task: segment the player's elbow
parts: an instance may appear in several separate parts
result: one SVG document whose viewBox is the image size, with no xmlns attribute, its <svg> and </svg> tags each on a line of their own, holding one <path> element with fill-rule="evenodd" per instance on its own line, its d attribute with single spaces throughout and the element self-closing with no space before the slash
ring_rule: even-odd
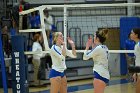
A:
<svg viewBox="0 0 140 93">
<path fill-rule="evenodd" d="M 84 56 L 83 55 L 83 60 L 88 60 L 88 58 Z"/>
</svg>

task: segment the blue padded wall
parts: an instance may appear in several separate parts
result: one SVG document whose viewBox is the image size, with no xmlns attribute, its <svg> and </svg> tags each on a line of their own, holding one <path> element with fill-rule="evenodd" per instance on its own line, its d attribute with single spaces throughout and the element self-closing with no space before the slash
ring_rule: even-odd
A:
<svg viewBox="0 0 140 93">
<path fill-rule="evenodd" d="M 140 27 L 140 18 L 138 17 L 123 17 L 121 18 L 120 19 L 120 49 L 124 49 L 125 40 L 128 39 L 128 35 L 131 31 L 133 28 L 137 28 Z M 120 71 L 121 75 L 126 75 L 127 73 L 127 65 L 125 57 L 125 54 L 121 54 L 120 59 L 121 64 L 120 62 L 120 67 L 121 71 L 120 69 L 121 73 Z"/>
</svg>

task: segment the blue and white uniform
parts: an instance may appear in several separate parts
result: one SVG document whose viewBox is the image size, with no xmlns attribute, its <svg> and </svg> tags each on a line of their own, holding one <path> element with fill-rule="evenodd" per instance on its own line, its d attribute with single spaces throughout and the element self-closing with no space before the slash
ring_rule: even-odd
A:
<svg viewBox="0 0 140 93">
<path fill-rule="evenodd" d="M 53 45 L 51 48 L 50 53 L 52 60 L 52 70 L 50 72 L 49 78 L 60 76 L 63 77 L 64 75 L 64 70 L 67 68 L 65 62 L 65 56 L 62 55 L 62 50 L 63 48 L 56 45 Z M 66 55 L 72 58 L 76 58 L 77 57 L 73 55 L 72 52 L 66 49 Z"/>
<path fill-rule="evenodd" d="M 136 58 L 135 61 L 135 66 L 140 66 L 140 40 L 135 46 L 135 47 L 134 51 L 135 49 L 134 53 Z"/>
<path fill-rule="evenodd" d="M 110 76 L 108 68 L 108 48 L 104 45 L 99 45 L 97 46 L 91 50 L 86 50 L 84 51 L 83 60 L 87 60 L 91 58 L 93 58 L 94 64 L 93 71 L 95 76 L 95 72 L 96 73 L 103 78 L 103 79 L 100 80 L 102 80 L 107 83 L 106 80 L 103 80 L 105 79 L 109 80 L 110 78 Z M 99 79 L 101 78 L 97 78 Z"/>
</svg>

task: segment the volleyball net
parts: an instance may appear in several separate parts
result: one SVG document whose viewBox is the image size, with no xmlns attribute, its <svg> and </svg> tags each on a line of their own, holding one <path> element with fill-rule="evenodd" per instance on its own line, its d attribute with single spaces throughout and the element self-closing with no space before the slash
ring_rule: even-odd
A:
<svg viewBox="0 0 140 93">
<path fill-rule="evenodd" d="M 108 46 L 110 54 L 111 53 L 121 53 L 134 52 L 132 51 L 123 50 L 124 46 L 124 44 L 123 44 L 128 37 L 128 32 L 129 34 L 132 28 L 137 26 L 137 24 L 133 24 L 133 19 L 132 21 L 126 18 L 136 19 L 136 21 L 140 20 L 138 19 L 140 15 L 140 4 L 138 3 L 119 3 L 117 4 L 79 4 L 59 5 L 44 5 L 31 9 L 24 11 L 23 11 L 19 13 L 20 17 L 22 17 L 25 15 L 30 15 L 30 13 L 35 11 L 39 11 L 40 18 L 41 24 L 41 28 L 39 29 L 29 29 L 31 28 L 25 29 L 21 29 L 18 31 L 27 33 L 28 32 L 42 32 L 43 38 L 44 38 L 44 42 L 45 50 L 50 50 L 45 30 L 44 15 L 43 9 L 48 9 L 49 14 L 52 15 L 53 15 L 53 20 L 54 24 L 56 27 L 57 31 L 59 31 L 63 33 L 65 42 L 67 43 L 66 38 L 67 37 L 71 37 L 74 41 L 76 46 L 77 52 L 83 52 L 83 51 L 85 48 L 86 42 L 89 37 L 92 37 L 93 39 L 94 35 L 92 34 L 98 30 L 106 28 L 109 29 L 109 33 L 108 38 L 105 43 Z M 67 45 L 68 49 L 70 49 L 70 45 L 68 43 Z M 130 27 L 129 25 L 131 25 L 130 22 L 133 26 Z M 128 28 L 129 31 L 125 31 L 128 30 L 125 28 Z M 128 25 L 125 23 L 130 23 L 128 24 Z"/>
</svg>

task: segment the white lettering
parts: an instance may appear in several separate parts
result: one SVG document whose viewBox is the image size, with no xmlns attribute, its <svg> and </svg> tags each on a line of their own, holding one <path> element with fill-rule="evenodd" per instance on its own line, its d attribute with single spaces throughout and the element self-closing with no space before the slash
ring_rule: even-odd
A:
<svg viewBox="0 0 140 93">
<path fill-rule="evenodd" d="M 19 83 L 20 77 L 16 77 L 17 82 Z"/>
<path fill-rule="evenodd" d="M 19 77 L 20 76 L 19 71 L 16 71 L 16 77 Z"/>
<path fill-rule="evenodd" d="M 20 90 L 17 90 L 17 93 L 20 93 Z"/>
<path fill-rule="evenodd" d="M 20 84 L 17 84 L 17 89 L 20 89 Z"/>
<path fill-rule="evenodd" d="M 19 65 L 16 65 L 16 70 L 19 70 Z"/>
<path fill-rule="evenodd" d="M 16 57 L 15 61 L 17 61 L 14 63 L 19 64 L 19 58 L 17 59 Z"/>
<path fill-rule="evenodd" d="M 14 52 L 15 57 L 19 57 L 19 52 Z"/>
<path fill-rule="evenodd" d="M 16 70 L 16 77 L 17 85 L 16 83 L 17 92 L 15 93 L 21 93 L 20 90 L 20 82 L 19 84 L 20 80 L 20 74 L 19 69 L 20 71 L 19 64 L 19 52 L 14 52 L 15 58 L 15 62 L 16 66 L 15 64 Z"/>
</svg>

